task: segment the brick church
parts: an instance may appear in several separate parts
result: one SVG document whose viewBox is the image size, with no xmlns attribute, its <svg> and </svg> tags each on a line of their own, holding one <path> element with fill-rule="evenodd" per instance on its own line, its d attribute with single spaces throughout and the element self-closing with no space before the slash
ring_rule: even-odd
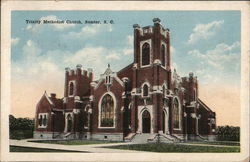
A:
<svg viewBox="0 0 250 162">
<path fill-rule="evenodd" d="M 65 75 L 64 98 L 58 98 L 53 93 L 49 95 L 45 92 L 36 106 L 34 138 L 55 139 L 85 139 L 102 140 L 125 141 L 134 141 L 144 139 L 147 141 L 161 140 L 166 142 L 188 140 L 215 140 L 216 117 L 214 112 L 203 102 L 199 98 L 199 89 L 197 77 L 192 72 L 186 77 L 180 77 L 175 70 L 171 68 L 170 34 L 169 29 L 163 27 L 159 18 L 153 18 L 153 26 L 140 27 L 138 24 L 133 25 L 134 31 L 134 62 L 117 72 L 112 71 L 112 67 L 109 65 L 104 73 L 100 75 L 99 80 L 93 80 L 93 74 L 92 69 L 84 70 L 81 65 L 77 65 L 75 69 L 65 68 Z"/>
</svg>

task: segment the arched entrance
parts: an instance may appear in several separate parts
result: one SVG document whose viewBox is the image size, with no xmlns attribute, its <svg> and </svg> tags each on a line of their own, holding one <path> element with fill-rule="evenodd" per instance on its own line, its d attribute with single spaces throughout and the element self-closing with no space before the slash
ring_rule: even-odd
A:
<svg viewBox="0 0 250 162">
<path fill-rule="evenodd" d="M 150 133 L 151 126 L 150 121 L 151 120 L 150 113 L 146 110 L 145 110 L 142 115 L 142 133 Z"/>
<path fill-rule="evenodd" d="M 72 122 L 72 118 L 70 114 L 68 114 L 67 119 L 68 124 L 67 131 L 67 132 L 71 132 L 72 130 L 73 123 Z"/>
</svg>

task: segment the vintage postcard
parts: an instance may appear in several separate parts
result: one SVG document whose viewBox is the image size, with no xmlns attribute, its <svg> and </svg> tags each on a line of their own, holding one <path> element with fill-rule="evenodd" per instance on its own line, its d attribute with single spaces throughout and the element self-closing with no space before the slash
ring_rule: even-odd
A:
<svg viewBox="0 0 250 162">
<path fill-rule="evenodd" d="M 247 2 L 123 2 L 116 1 L 96 2 L 77 2 L 56 1 L 50 2 L 14 1 L 6 2 L 2 2 L 1 70 L 1 160 L 6 161 L 190 161 L 249 161 L 249 155 L 249 7 Z"/>
</svg>

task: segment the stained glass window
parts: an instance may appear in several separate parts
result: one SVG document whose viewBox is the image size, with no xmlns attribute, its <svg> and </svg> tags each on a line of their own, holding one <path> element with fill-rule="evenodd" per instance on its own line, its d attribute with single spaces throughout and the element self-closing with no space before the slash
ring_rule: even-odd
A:
<svg viewBox="0 0 250 162">
<path fill-rule="evenodd" d="M 107 94 L 103 97 L 103 98 L 101 102 L 101 127 L 113 127 L 114 125 L 114 104 L 113 97 L 111 95 Z"/>
</svg>

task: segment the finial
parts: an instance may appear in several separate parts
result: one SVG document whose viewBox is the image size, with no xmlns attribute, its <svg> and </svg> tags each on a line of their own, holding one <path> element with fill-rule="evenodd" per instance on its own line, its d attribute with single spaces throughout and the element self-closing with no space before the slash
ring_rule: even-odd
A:
<svg viewBox="0 0 250 162">
<path fill-rule="evenodd" d="M 110 64 L 108 62 L 108 68 L 110 68 Z"/>
<path fill-rule="evenodd" d="M 160 23 L 162 21 L 158 18 L 154 18 L 153 21 L 155 23 Z"/>
</svg>

